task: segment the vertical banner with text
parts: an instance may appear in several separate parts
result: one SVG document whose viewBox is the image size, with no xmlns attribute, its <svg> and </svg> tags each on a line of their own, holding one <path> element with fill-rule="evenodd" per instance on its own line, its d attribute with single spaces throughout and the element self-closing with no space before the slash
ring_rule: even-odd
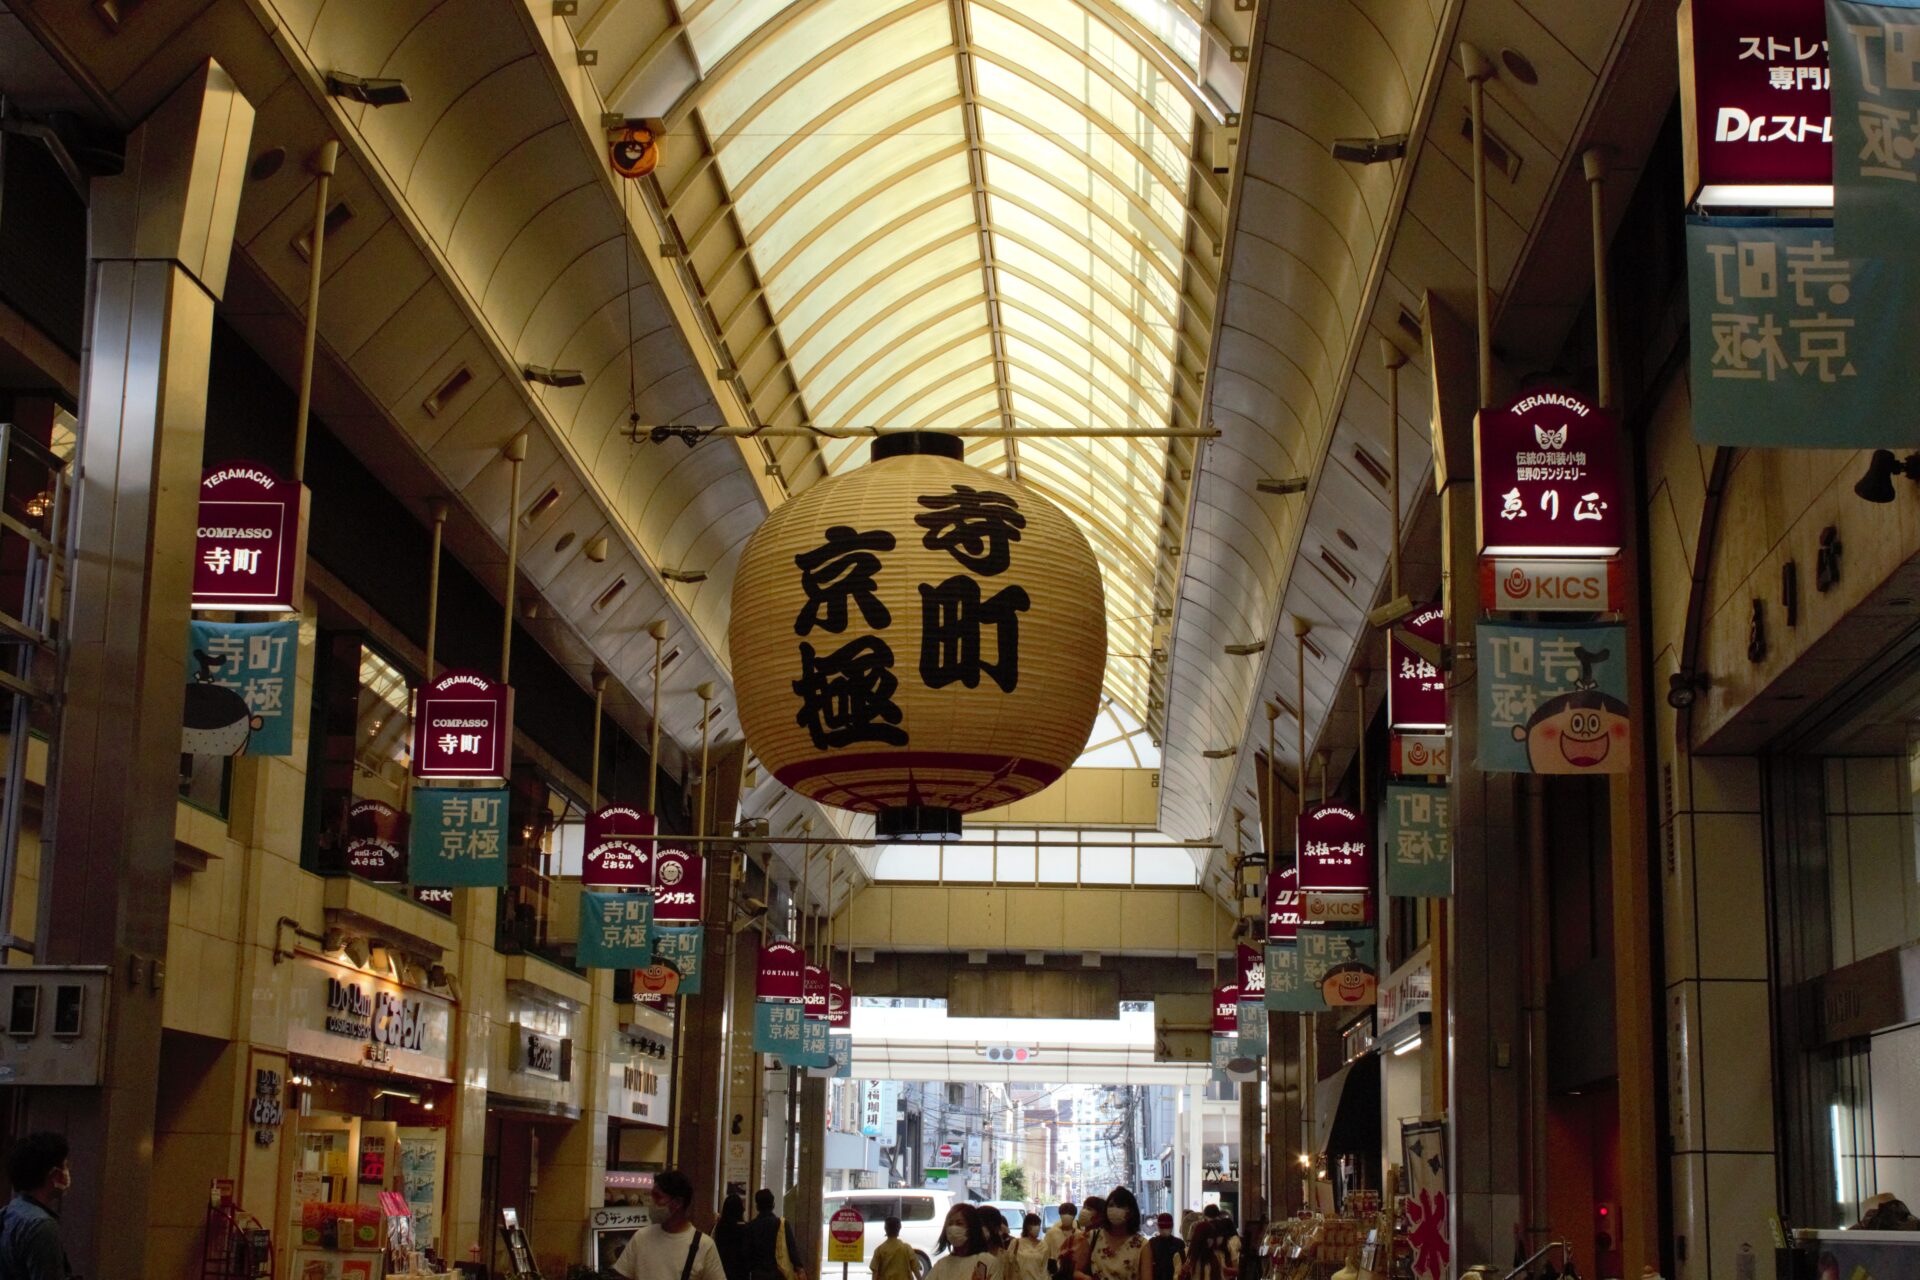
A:
<svg viewBox="0 0 1920 1280">
<path fill-rule="evenodd" d="M 508 820 L 508 792 L 505 788 L 465 789 L 417 787 L 412 794 L 413 809 L 410 828 L 408 870 L 412 885 L 435 887 L 503 887 L 507 882 Z"/>
<path fill-rule="evenodd" d="M 1389 896 L 1424 897 L 1450 897 L 1452 882 L 1451 843 L 1451 798 L 1447 787 L 1396 783 L 1387 786 L 1381 820 L 1383 850 L 1386 863 L 1386 891 Z"/>
</svg>

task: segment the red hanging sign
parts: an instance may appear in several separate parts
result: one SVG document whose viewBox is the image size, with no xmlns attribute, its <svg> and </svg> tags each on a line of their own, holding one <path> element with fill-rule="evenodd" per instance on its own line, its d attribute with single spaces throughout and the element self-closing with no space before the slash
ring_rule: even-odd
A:
<svg viewBox="0 0 1920 1280">
<path fill-rule="evenodd" d="M 377 799 L 355 799 L 350 806 L 348 813 L 346 856 L 348 871 L 373 883 L 384 884 L 403 884 L 407 881 L 406 852 L 408 841 L 408 815 Z"/>
<path fill-rule="evenodd" d="M 1309 809 L 1299 818 L 1298 888 L 1302 894 L 1322 892 L 1343 893 L 1369 893 L 1374 882 L 1370 824 L 1361 814 L 1338 804 L 1326 804 Z"/>
<path fill-rule="evenodd" d="M 1264 954 L 1260 948 L 1240 943 L 1236 948 L 1239 992 L 1241 1000 L 1250 1002 L 1263 1001 L 1265 993 L 1265 967 Z"/>
<path fill-rule="evenodd" d="M 1271 871 L 1268 877 L 1266 939 L 1269 944 L 1286 944 L 1296 941 L 1300 924 L 1299 898 L 1296 869 L 1290 866 Z"/>
<path fill-rule="evenodd" d="M 1213 995 L 1212 1034 L 1217 1036 L 1238 1034 L 1238 1006 L 1241 988 L 1236 984 L 1214 987 Z"/>
<path fill-rule="evenodd" d="M 829 1017 L 829 977 L 825 969 L 810 964 L 804 966 L 803 981 L 803 1001 L 805 1018 L 814 1021 L 826 1021 Z"/>
<path fill-rule="evenodd" d="M 412 772 L 415 778 L 441 780 L 504 780 L 508 774 L 512 705 L 512 689 L 472 670 L 449 670 L 417 692 L 413 728 Z"/>
<path fill-rule="evenodd" d="M 704 859 L 702 855 L 678 849 L 669 848 L 658 851 L 653 859 L 654 919 L 657 923 L 677 925 L 700 924 L 703 920 L 703 895 Z"/>
<path fill-rule="evenodd" d="M 1416 612 L 1412 617 L 1389 632 L 1389 668 L 1388 691 L 1389 725 L 1391 729 L 1419 731 L 1443 730 L 1447 724 L 1447 691 L 1444 677 L 1433 663 L 1401 639 L 1398 632 L 1403 630 L 1438 650 L 1445 645 L 1445 615 L 1439 607 L 1427 607 Z"/>
<path fill-rule="evenodd" d="M 1623 509 L 1618 426 L 1610 414 L 1568 391 L 1545 389 L 1526 392 L 1499 408 L 1483 410 L 1474 419 L 1479 542 L 1483 556 L 1600 557 L 1617 555 L 1623 542 Z"/>
<path fill-rule="evenodd" d="M 582 883 L 586 888 L 648 888 L 653 884 L 652 853 L 656 822 L 655 815 L 624 805 L 608 805 L 589 815 L 585 823 Z"/>
<path fill-rule="evenodd" d="M 757 999 L 795 1003 L 802 1002 L 804 994 L 803 957 L 797 945 L 786 941 L 768 941 L 760 947 L 756 984 Z"/>
<path fill-rule="evenodd" d="M 1833 167 L 1827 13 L 1820 0 L 1684 0 L 1679 9 L 1681 108 L 1686 202 L 1712 206 L 1820 206 L 1832 203 Z"/>
<path fill-rule="evenodd" d="M 830 981 L 828 995 L 829 1021 L 831 1029 L 851 1029 L 851 993 L 845 984 Z"/>
<path fill-rule="evenodd" d="M 297 611 L 301 605 L 306 549 L 305 544 L 307 491 L 262 464 L 242 461 L 223 464 L 206 470 L 200 483 L 191 608 L 242 611 Z"/>
</svg>

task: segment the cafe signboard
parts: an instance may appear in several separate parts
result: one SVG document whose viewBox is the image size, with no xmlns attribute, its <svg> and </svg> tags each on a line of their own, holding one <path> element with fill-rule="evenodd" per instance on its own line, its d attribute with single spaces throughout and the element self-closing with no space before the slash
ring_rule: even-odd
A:
<svg viewBox="0 0 1920 1280">
<path fill-rule="evenodd" d="M 443 998 L 374 975 L 345 964 L 302 956 L 289 995 L 288 1049 L 293 1053 L 437 1082 L 450 1080 L 449 1053 L 452 1004 Z"/>
</svg>

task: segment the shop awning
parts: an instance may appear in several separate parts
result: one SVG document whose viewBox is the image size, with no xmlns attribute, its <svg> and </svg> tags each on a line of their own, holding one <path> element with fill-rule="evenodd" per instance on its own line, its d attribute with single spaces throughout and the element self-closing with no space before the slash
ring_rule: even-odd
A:
<svg viewBox="0 0 1920 1280">
<path fill-rule="evenodd" d="M 1318 1085 L 1315 1101 L 1315 1151 L 1321 1154 L 1361 1153 L 1377 1150 L 1380 1144 L 1380 1060 L 1377 1054 L 1367 1053 L 1344 1066 Z"/>
</svg>

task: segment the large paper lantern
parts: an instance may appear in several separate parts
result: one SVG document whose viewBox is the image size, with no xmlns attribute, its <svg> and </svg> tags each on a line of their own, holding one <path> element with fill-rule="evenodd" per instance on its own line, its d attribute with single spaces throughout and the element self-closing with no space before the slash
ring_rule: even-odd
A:
<svg viewBox="0 0 1920 1280">
<path fill-rule="evenodd" d="M 1060 508 L 1028 487 L 963 463 L 959 438 L 934 433 L 898 433 L 876 439 L 868 466 L 818 483 L 774 510 L 743 551 L 733 588 L 730 650 L 742 724 L 752 750 L 782 784 L 823 803 L 876 815 L 883 835 L 957 833 L 961 814 L 1010 803 L 1050 785 L 1081 753 L 1097 715 L 1106 657 L 1106 614 L 1098 566 L 1086 538 Z"/>
</svg>

